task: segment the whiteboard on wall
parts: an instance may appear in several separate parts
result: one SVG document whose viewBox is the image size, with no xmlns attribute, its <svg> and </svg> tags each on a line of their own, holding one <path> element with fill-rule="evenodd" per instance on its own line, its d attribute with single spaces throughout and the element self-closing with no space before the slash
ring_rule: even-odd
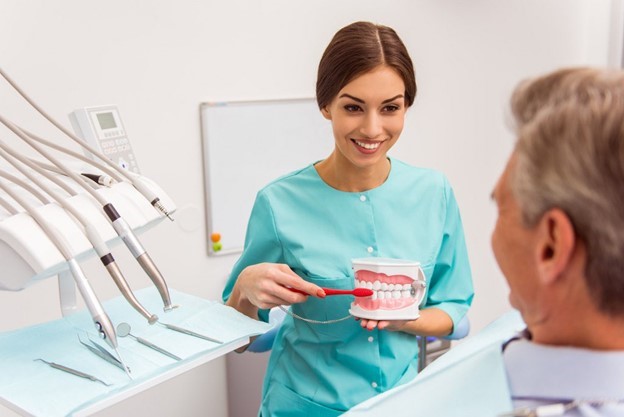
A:
<svg viewBox="0 0 624 417">
<path fill-rule="evenodd" d="M 208 253 L 212 255 L 236 253 L 243 249 L 247 224 L 257 192 L 274 179 L 327 157 L 333 148 L 334 141 L 330 122 L 322 116 L 314 98 L 277 100 L 204 103 L 200 104 L 200 116 L 203 152 Z M 216 251 L 211 240 L 212 233 L 219 233 L 221 249 Z"/>
</svg>

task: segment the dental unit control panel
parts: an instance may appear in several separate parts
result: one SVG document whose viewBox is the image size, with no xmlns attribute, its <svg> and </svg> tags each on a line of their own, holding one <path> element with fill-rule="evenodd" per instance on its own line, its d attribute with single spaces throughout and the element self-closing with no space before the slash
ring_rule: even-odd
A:
<svg viewBox="0 0 624 417">
<path fill-rule="evenodd" d="M 113 105 L 77 109 L 68 115 L 73 128 L 78 136 L 99 150 L 118 166 L 136 173 L 140 173 L 136 159 L 128 138 L 117 107 Z M 86 156 L 93 157 L 89 152 L 85 151 Z"/>
</svg>

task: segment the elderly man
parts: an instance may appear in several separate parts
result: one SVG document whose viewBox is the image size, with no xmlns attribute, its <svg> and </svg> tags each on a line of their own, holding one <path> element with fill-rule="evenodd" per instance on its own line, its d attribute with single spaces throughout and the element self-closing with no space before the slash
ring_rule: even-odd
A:
<svg viewBox="0 0 624 417">
<path fill-rule="evenodd" d="M 510 100 L 518 140 L 509 161 L 492 194 L 498 208 L 498 218 L 492 237 L 492 246 L 497 261 L 510 286 L 510 302 L 522 316 L 507 315 L 430 365 L 412 382 L 355 407 L 347 415 L 437 416 L 624 416 L 624 71 L 571 67 L 520 83 Z"/>
</svg>

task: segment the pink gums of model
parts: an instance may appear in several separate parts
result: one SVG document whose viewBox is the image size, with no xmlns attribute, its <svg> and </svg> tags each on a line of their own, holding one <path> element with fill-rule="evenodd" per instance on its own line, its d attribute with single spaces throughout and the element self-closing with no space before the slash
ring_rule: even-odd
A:
<svg viewBox="0 0 624 417">
<path fill-rule="evenodd" d="M 419 262 L 386 258 L 365 258 L 352 260 L 355 279 L 355 288 L 364 288 L 371 289 L 374 294 L 370 297 L 357 297 L 351 305 L 350 313 L 356 317 L 377 320 L 413 320 L 419 317 L 419 305 L 424 297 L 426 284 L 424 275 Z"/>
</svg>

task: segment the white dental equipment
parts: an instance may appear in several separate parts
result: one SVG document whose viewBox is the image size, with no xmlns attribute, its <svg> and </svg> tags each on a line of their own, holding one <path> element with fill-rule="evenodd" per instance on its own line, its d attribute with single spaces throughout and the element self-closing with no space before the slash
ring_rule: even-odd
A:
<svg viewBox="0 0 624 417">
<path fill-rule="evenodd" d="M 373 290 L 373 296 L 364 298 L 356 298 L 352 304 L 349 311 L 351 315 L 361 318 L 375 320 L 416 320 L 419 316 L 419 305 L 425 296 L 426 280 L 419 262 L 399 259 L 383 258 L 352 259 L 356 288 L 365 288 Z"/>
<path fill-rule="evenodd" d="M 110 159 L 118 166 L 138 174 L 140 173 L 137 163 L 118 110 L 116 106 L 109 105 L 85 108 L 76 110 L 69 114 L 70 121 L 77 135 L 93 147 L 99 150 Z M 87 156 L 96 157 L 86 150 Z"/>
<path fill-rule="evenodd" d="M 98 232 L 90 223 L 88 219 L 78 210 L 71 205 L 53 189 L 43 184 L 36 176 L 19 164 L 16 160 L 26 165 L 44 177 L 58 185 L 58 180 L 30 161 L 8 147 L 0 140 L 0 155 L 30 180 L 55 199 L 57 203 L 70 213 L 80 224 L 83 228 L 83 232 L 91 243 L 102 263 L 127 301 L 152 324 L 158 320 L 157 316 L 147 311 L 136 298 L 133 293 L 104 240 Z M 0 170 L 0 175 L 11 180 L 24 188 L 26 187 L 33 195 L 36 190 L 27 183 Z M 47 202 L 44 198 L 42 201 L 41 195 L 40 199 L 45 205 Z"/>
<path fill-rule="evenodd" d="M 74 257 L 68 243 L 61 233 L 53 226 L 24 198 L 7 186 L 4 179 L 0 179 L 0 188 L 14 200 L 19 203 L 34 220 L 53 243 L 65 259 L 69 267 L 70 271 L 90 313 L 99 336 L 103 338 L 110 346 L 116 350 L 118 346 L 114 328 L 109 318 L 83 272 Z"/>
<path fill-rule="evenodd" d="M 10 129 L 14 133 L 62 171 L 96 199 L 101 204 L 104 211 L 115 230 L 125 244 L 158 289 L 164 304 L 165 311 L 174 308 L 171 301 L 167 285 L 162 275 L 125 220 L 120 216 L 115 207 L 100 194 L 96 193 L 88 183 L 79 175 L 70 170 L 59 160 L 15 125 L 4 117 L 0 115 L 0 122 Z"/>
</svg>

